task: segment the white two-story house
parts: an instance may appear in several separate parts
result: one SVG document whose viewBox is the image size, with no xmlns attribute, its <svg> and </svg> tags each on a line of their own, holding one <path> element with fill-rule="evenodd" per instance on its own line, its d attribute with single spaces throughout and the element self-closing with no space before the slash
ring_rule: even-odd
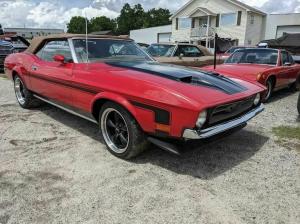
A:
<svg viewBox="0 0 300 224">
<path fill-rule="evenodd" d="M 236 45 L 254 45 L 263 39 L 264 35 L 266 15 L 265 13 L 239 1 L 235 0 L 191 0 L 171 16 L 172 23 L 172 41 L 177 42 L 188 42 L 197 44 L 201 44 L 210 48 L 215 33 L 217 33 L 219 37 L 234 40 Z"/>
</svg>

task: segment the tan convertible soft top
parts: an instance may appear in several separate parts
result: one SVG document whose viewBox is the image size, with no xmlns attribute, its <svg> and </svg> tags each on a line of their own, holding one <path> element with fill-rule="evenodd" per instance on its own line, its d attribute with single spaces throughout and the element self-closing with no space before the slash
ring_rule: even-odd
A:
<svg viewBox="0 0 300 224">
<path fill-rule="evenodd" d="M 35 37 L 31 42 L 30 46 L 28 47 L 26 51 L 32 53 L 36 53 L 37 49 L 38 51 L 42 43 L 54 40 L 70 38 L 84 38 L 87 36 L 84 34 L 75 34 L 63 33 L 61 34 L 54 34 L 46 36 Z M 108 35 L 88 35 L 88 38 L 96 38 L 109 39 L 113 39 L 130 40 L 129 38 L 125 37 L 114 36 Z"/>
</svg>

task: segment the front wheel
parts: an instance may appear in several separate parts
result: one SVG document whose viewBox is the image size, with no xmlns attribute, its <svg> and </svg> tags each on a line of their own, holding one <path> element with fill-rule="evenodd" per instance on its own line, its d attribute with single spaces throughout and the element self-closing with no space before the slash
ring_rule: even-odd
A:
<svg viewBox="0 0 300 224">
<path fill-rule="evenodd" d="M 147 147 L 147 143 L 145 135 L 136 121 L 130 113 L 118 104 L 111 102 L 107 102 L 102 106 L 99 117 L 100 128 L 103 139 L 109 151 L 114 155 L 120 158 L 125 159 L 129 159 L 134 157 L 141 153 Z"/>
<path fill-rule="evenodd" d="M 267 80 L 266 87 L 267 87 L 267 91 L 264 101 L 266 102 L 271 98 L 273 90 L 273 83 L 272 79 L 268 79 L 270 80 Z"/>
</svg>

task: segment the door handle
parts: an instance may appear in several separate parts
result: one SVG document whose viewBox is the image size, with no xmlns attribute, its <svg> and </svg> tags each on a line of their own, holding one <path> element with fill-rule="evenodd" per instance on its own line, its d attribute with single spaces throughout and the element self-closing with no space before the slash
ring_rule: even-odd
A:
<svg viewBox="0 0 300 224">
<path fill-rule="evenodd" d="M 30 68 L 33 68 L 31 69 L 35 71 L 39 68 L 38 67 L 34 65 Z"/>
</svg>

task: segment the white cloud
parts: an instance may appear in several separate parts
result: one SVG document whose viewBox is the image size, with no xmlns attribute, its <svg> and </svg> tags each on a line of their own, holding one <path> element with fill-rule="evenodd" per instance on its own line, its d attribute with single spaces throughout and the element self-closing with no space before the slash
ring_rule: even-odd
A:
<svg viewBox="0 0 300 224">
<path fill-rule="evenodd" d="M 117 17 L 121 9 L 125 3 L 134 4 L 140 3 L 146 9 L 162 7 L 163 8 L 167 8 L 172 12 L 177 10 L 189 0 L 173 0 L 172 2 L 169 0 L 40 0 L 42 1 L 34 0 L 0 0 L 0 7 L 1 11 L 0 16 L 0 23 L 5 27 L 23 27 L 24 25 L 30 27 L 65 28 L 65 24 L 69 21 L 72 16 L 83 16 L 87 14 L 88 18 L 99 16 L 106 16 L 112 18 Z M 300 0 L 240 0 L 245 3 L 261 9 L 266 12 L 273 13 L 277 13 L 300 12 Z"/>
<path fill-rule="evenodd" d="M 70 8 L 66 8 L 64 5 L 57 2 L 42 1 L 38 3 L 35 3 L 31 1 L 0 1 L 0 8 L 3 9 L 3 13 L 1 12 L 0 16 L 0 20 L 4 28 L 5 27 L 21 27 L 25 26 L 30 27 L 36 27 L 59 28 L 65 28 L 65 24 L 74 16 L 83 16 L 87 15 L 88 18 L 99 16 L 106 16 L 110 18 L 114 18 L 118 16 L 119 13 L 108 9 L 104 7 L 95 8 L 90 5 L 82 8 L 74 7 Z"/>
<path fill-rule="evenodd" d="M 67 10 L 64 6 L 48 2 L 42 2 L 30 10 L 28 16 L 26 17 L 28 21 L 32 22 L 34 24 L 38 27 L 50 27 L 52 28 L 57 27 L 64 28 L 65 24 L 74 16 L 83 16 L 87 15 L 89 19 L 93 17 L 100 16 L 104 15 L 105 16 L 112 18 L 116 17 L 119 14 L 106 8 L 94 8 L 90 6 L 83 8 L 72 8 Z"/>
<path fill-rule="evenodd" d="M 23 27 L 25 23 L 27 23 L 28 22 L 24 20 L 28 14 L 29 10 L 34 6 L 34 4 L 30 2 L 20 1 L 0 1 L 0 7 L 1 11 L 0 16 L 0 20 L 3 26 L 12 27 L 10 26 L 19 27 Z"/>
</svg>

